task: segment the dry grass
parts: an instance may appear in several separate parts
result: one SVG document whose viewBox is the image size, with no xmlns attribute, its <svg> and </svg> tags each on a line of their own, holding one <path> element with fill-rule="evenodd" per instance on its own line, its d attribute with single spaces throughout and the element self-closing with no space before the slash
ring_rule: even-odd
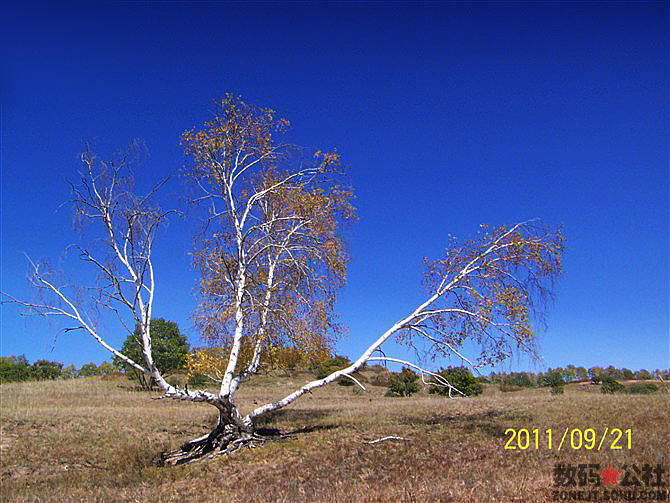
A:
<svg viewBox="0 0 670 503">
<path fill-rule="evenodd" d="M 350 387 L 334 386 L 317 391 L 270 419 L 268 423 L 285 431 L 304 430 L 287 439 L 269 442 L 263 448 L 238 452 L 233 456 L 171 468 L 156 467 L 156 455 L 208 430 L 214 424 L 214 410 L 210 406 L 150 399 L 151 394 L 128 391 L 122 380 L 88 379 L 69 381 L 1 385 L 1 493 L 3 501 L 277 501 L 459 501 L 551 501 L 552 470 L 555 463 L 668 463 L 670 401 L 668 395 L 608 396 L 590 392 L 588 386 L 570 385 L 563 396 L 552 396 L 544 389 L 500 394 L 492 385 L 481 398 L 451 400 L 422 393 L 412 398 L 383 398 L 384 388 L 373 388 L 370 394 L 355 394 Z M 590 452 L 586 451 L 504 450 L 506 428 L 594 428 L 601 431 L 606 426 L 633 429 L 633 450 Z M 305 375 L 291 378 L 264 378 L 243 390 L 241 400 L 243 409 L 276 397 L 305 381 Z M 362 442 L 388 434 L 412 439 L 408 442 L 388 441 L 371 446 Z"/>
</svg>

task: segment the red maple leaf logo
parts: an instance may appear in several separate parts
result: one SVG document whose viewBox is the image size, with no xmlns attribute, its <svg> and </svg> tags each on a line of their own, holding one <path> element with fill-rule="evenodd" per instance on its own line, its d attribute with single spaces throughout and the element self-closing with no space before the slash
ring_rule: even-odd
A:
<svg viewBox="0 0 670 503">
<path fill-rule="evenodd" d="M 610 483 L 614 483 L 612 484 L 618 485 L 617 478 L 621 471 L 614 469 L 610 463 L 606 470 L 600 470 L 599 472 L 603 478 L 603 485 Z"/>
</svg>

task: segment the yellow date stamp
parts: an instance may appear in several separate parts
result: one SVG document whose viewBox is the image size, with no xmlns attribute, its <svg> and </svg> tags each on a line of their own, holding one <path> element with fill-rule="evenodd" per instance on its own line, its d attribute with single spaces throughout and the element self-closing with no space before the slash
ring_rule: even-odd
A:
<svg viewBox="0 0 670 503">
<path fill-rule="evenodd" d="M 590 428 L 583 429 L 567 427 L 563 430 L 545 429 L 509 428 L 505 429 L 505 437 L 509 437 L 503 449 L 510 450 L 546 449 L 559 451 L 564 449 L 598 451 L 603 450 L 620 450 L 632 448 L 632 429 L 611 428 L 607 427 L 601 430 Z"/>
</svg>

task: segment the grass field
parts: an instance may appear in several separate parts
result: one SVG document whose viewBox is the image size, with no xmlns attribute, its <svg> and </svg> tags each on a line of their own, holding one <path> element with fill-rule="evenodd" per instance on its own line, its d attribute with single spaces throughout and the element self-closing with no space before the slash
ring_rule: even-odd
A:
<svg viewBox="0 0 670 503">
<path fill-rule="evenodd" d="M 552 396 L 546 388 L 503 393 L 490 384 L 482 397 L 451 400 L 422 392 L 410 398 L 384 398 L 384 388 L 372 387 L 370 393 L 360 394 L 347 387 L 335 385 L 315 392 L 268 420 L 268 424 L 295 435 L 225 457 L 174 467 L 157 467 L 158 454 L 209 430 L 216 418 L 212 406 L 151 399 L 160 395 L 130 391 L 124 377 L 100 378 L 8 384 L 1 385 L 1 501 L 207 501 L 346 502 L 369 501 L 539 502 L 552 501 L 552 472 L 556 463 L 598 463 L 603 470 L 611 462 L 616 468 L 626 463 L 664 463 L 670 470 L 670 395 L 658 393 L 653 395 L 601 395 L 594 385 L 568 385 L 564 395 Z M 601 434 L 606 427 L 632 428 L 632 448 L 628 450 L 622 437 L 622 450 L 609 450 L 610 437 L 600 451 L 574 450 L 565 445 L 557 452 L 558 438 L 566 428 L 592 428 Z M 283 395 L 305 381 L 306 375 L 283 379 L 264 377 L 239 392 L 242 409 Z M 507 428 L 540 428 L 540 448 L 505 450 Z M 389 441 L 368 445 L 364 441 L 389 435 L 402 436 L 409 441 Z M 554 449 L 548 449 L 543 431 L 554 429 Z"/>
</svg>

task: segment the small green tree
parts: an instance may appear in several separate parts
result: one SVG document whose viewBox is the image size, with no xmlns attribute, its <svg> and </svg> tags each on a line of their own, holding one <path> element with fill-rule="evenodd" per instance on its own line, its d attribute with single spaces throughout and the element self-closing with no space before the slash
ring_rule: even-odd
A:
<svg viewBox="0 0 670 503">
<path fill-rule="evenodd" d="M 186 358 L 189 352 L 189 345 L 185 336 L 181 335 L 178 325 L 174 322 L 168 321 L 160 318 L 150 320 L 150 335 L 153 359 L 154 363 L 161 374 L 170 371 L 184 368 L 186 364 Z M 128 336 L 120 352 L 136 362 L 143 362 L 144 358 L 142 350 L 141 327 L 136 325 L 134 333 Z M 143 390 L 151 390 L 155 384 L 153 379 L 118 358 L 114 358 L 114 364 L 120 367 L 133 379 L 139 382 Z"/>
<path fill-rule="evenodd" d="M 563 378 L 564 373 L 563 369 L 557 368 L 559 369 L 549 369 L 547 373 L 543 377 L 544 384 L 551 387 L 551 394 L 563 394 L 564 390 L 565 382 Z"/>
<path fill-rule="evenodd" d="M 418 391 L 420 388 L 417 382 L 419 376 L 409 368 L 404 367 L 400 373 L 392 375 L 389 381 L 389 388 L 385 395 L 387 396 L 398 397 L 409 396 Z"/>
<path fill-rule="evenodd" d="M 440 370 L 439 374 L 443 377 L 453 386 L 467 396 L 473 396 L 480 395 L 483 391 L 483 385 L 477 380 L 469 369 L 463 366 L 455 367 L 450 367 Z M 431 394 L 449 395 L 449 389 L 443 386 L 431 385 L 428 390 Z"/>
</svg>

